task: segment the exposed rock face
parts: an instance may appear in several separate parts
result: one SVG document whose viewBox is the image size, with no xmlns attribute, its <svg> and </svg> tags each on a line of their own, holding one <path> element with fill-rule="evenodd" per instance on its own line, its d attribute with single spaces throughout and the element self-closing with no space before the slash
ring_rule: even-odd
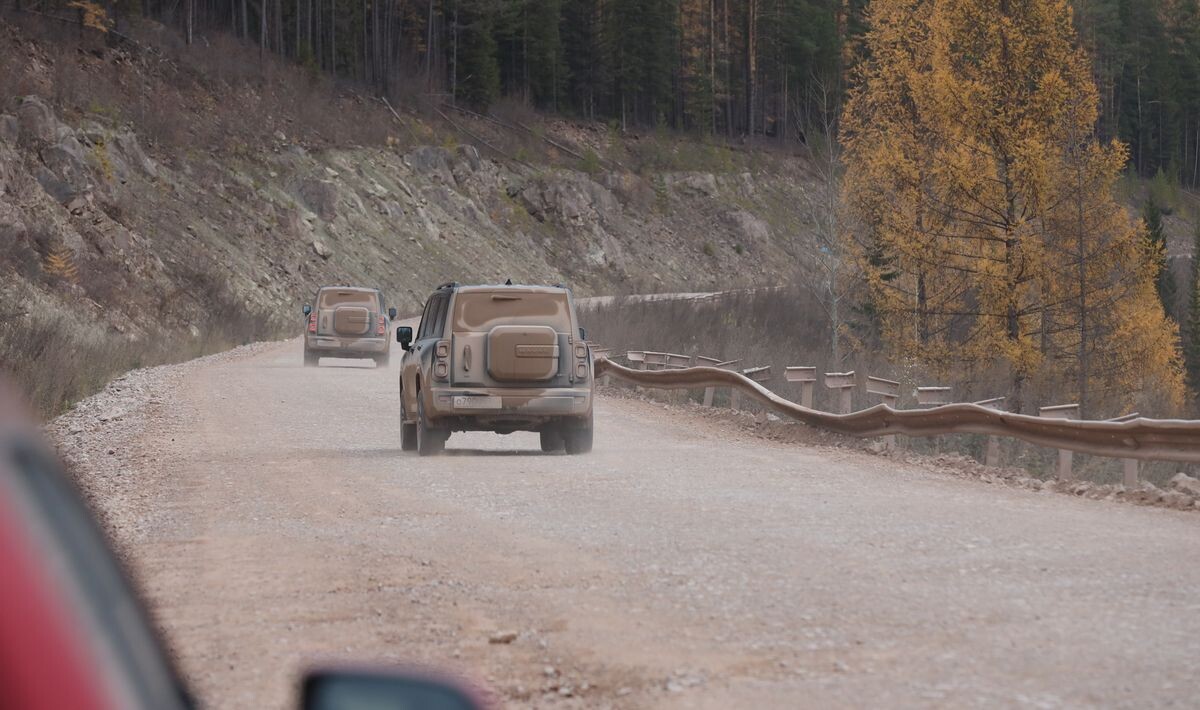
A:
<svg viewBox="0 0 1200 710">
<path fill-rule="evenodd" d="M 0 114 L 0 142 L 12 143 L 16 143 L 20 135 L 20 131 L 18 119 L 12 115 Z"/>
<path fill-rule="evenodd" d="M 35 96 L 26 96 L 19 100 L 16 113 L 19 135 L 19 140 L 28 145 L 34 145 L 51 142 L 55 139 L 58 125 L 54 112 L 43 100 Z"/>
<path fill-rule="evenodd" d="M 42 149 L 40 153 L 41 160 L 55 180 L 43 179 L 41 184 L 60 202 L 65 204 L 78 194 L 89 191 L 92 187 L 92 170 L 85 155 L 83 145 L 73 136 L 68 136 L 57 143 Z"/>
<path fill-rule="evenodd" d="M 452 150 L 426 145 L 401 153 L 390 147 L 321 151 L 278 147 L 279 137 L 257 154 L 227 160 L 213 153 L 151 156 L 131 130 L 102 116 L 86 116 L 75 125 L 63 124 L 44 100 L 27 96 L 0 115 L 0 235 L 23 265 L 3 278 L 24 279 L 17 287 L 41 291 L 71 316 L 124 338 L 153 340 L 165 332 L 208 338 L 232 319 L 244 316 L 256 338 L 295 332 L 299 304 L 321 283 L 362 283 L 381 287 L 401 312 L 415 312 L 433 286 L 444 281 L 568 283 L 581 295 L 627 290 L 697 290 L 752 283 L 776 283 L 792 276 L 795 246 L 773 236 L 802 234 L 807 219 L 796 211 L 798 186 L 774 177 L 758 186 L 747 176 L 680 173 L 657 176 L 624 172 L 588 173 L 501 163 L 464 144 Z M 79 283 L 54 291 L 37 276 L 51 249 L 68 249 L 80 275 Z M 735 247 L 753 244 L 753 257 Z"/>
<path fill-rule="evenodd" d="M 672 173 L 664 176 L 665 184 L 674 192 L 684 197 L 716 197 L 719 193 L 716 178 L 712 173 Z"/>
<path fill-rule="evenodd" d="M 337 217 L 337 204 L 338 192 L 334 183 L 329 180 L 306 179 L 301 184 L 298 191 L 301 198 L 305 205 L 310 209 L 324 222 L 331 222 Z"/>
<path fill-rule="evenodd" d="M 721 218 L 740 238 L 743 245 L 756 248 L 765 245 L 771 238 L 770 226 L 762 219 L 741 209 L 735 209 L 724 213 Z"/>
</svg>

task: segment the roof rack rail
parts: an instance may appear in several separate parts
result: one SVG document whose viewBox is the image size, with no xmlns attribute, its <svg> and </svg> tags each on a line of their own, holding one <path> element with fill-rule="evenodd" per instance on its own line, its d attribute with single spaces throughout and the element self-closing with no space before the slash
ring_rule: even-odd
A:
<svg viewBox="0 0 1200 710">
<path fill-rule="evenodd" d="M 435 290 L 451 289 L 456 288 L 460 285 L 457 281 L 453 281 L 440 284 Z"/>
</svg>

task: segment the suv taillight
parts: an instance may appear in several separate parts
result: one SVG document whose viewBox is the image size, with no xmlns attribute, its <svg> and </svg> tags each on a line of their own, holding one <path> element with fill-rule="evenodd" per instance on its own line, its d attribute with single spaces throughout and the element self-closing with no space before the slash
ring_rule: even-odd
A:
<svg viewBox="0 0 1200 710">
<path fill-rule="evenodd" d="M 381 313 L 377 315 L 376 332 L 376 336 L 382 336 L 386 335 L 386 318 L 384 314 Z"/>
<path fill-rule="evenodd" d="M 449 370 L 449 366 L 450 342 L 442 340 L 437 342 L 435 346 L 434 373 L 434 379 L 442 381 L 448 380 Z"/>
<path fill-rule="evenodd" d="M 316 312 L 312 312 L 309 317 L 308 328 L 308 332 L 315 334 L 317 331 L 318 316 Z"/>
<path fill-rule="evenodd" d="M 578 342 L 574 344 L 574 354 L 576 358 L 575 373 L 576 379 L 581 380 L 587 379 L 590 369 L 588 365 L 588 354 L 589 346 L 584 342 Z"/>
</svg>

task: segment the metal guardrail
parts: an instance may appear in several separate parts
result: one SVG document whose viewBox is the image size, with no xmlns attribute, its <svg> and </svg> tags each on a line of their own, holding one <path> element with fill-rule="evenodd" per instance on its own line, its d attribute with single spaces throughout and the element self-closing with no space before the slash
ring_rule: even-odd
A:
<svg viewBox="0 0 1200 710">
<path fill-rule="evenodd" d="M 651 371 L 633 370 L 603 358 L 596 361 L 596 375 L 610 375 L 639 386 L 666 389 L 681 389 L 706 387 L 731 387 L 777 413 L 816 427 L 842 434 L 866 438 L 899 434 L 920 437 L 959 433 L 968 433 L 1012 437 L 1037 445 L 1068 451 L 1126 459 L 1200 462 L 1200 421 L 1138 418 L 1124 421 L 1088 421 L 1021 415 L 975 404 L 945 404 L 923 409 L 897 410 L 883 404 L 848 414 L 830 414 L 799 405 L 783 398 L 738 372 L 710 367 Z"/>
</svg>

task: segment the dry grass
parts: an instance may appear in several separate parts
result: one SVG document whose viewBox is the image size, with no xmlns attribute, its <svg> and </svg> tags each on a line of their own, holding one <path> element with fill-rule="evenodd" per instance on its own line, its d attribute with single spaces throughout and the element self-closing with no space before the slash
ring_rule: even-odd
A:
<svg viewBox="0 0 1200 710">
<path fill-rule="evenodd" d="M 793 387 L 784 381 L 784 368 L 788 366 L 816 366 L 819 371 L 829 371 L 832 365 L 829 353 L 829 328 L 818 304 L 805 290 L 780 288 L 735 292 L 716 299 L 652 301 L 640 301 L 635 297 L 620 300 L 612 305 L 587 310 L 580 316 L 590 338 L 618 352 L 634 349 L 713 357 L 723 361 L 741 359 L 741 367 L 772 366 L 772 378 L 765 385 L 786 396 Z M 817 392 L 817 406 L 827 406 L 824 393 Z"/>
<path fill-rule="evenodd" d="M 0 371 L 20 389 L 36 412 L 46 418 L 59 414 L 75 402 L 101 389 L 109 380 L 131 369 L 185 360 L 237 346 L 279 332 L 259 314 L 250 314 L 214 279 L 199 277 L 194 297 L 207 299 L 206 317 L 199 338 L 175 329 L 125 334 L 115 331 L 89 307 L 89 300 L 79 294 L 78 287 L 62 286 L 51 298 L 29 285 L 16 284 L 0 292 L 8 310 L 0 310 Z"/>
</svg>

